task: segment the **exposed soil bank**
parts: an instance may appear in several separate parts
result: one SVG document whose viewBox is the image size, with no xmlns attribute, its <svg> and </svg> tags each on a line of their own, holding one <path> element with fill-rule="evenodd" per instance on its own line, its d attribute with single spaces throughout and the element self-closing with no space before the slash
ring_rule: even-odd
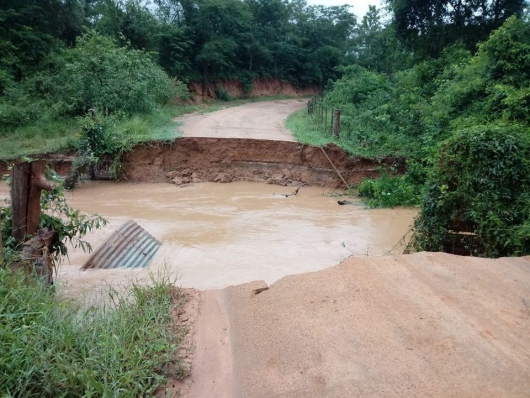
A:
<svg viewBox="0 0 530 398">
<path fill-rule="evenodd" d="M 204 295 L 202 306 L 207 307 L 224 302 L 224 307 L 216 313 L 227 313 L 233 365 L 233 381 L 220 384 L 215 396 L 224 396 L 235 390 L 230 396 L 252 398 L 285 397 L 295 398 L 320 397 L 527 397 L 530 389 L 530 258 L 481 259 L 437 253 L 420 253 L 412 255 L 348 260 L 332 268 L 316 272 L 285 277 L 257 295 L 253 291 L 266 285 L 262 281 L 223 289 L 223 299 Z M 212 349 L 212 356 L 222 352 L 217 341 L 198 337 L 196 343 L 198 353 Z M 204 322 L 210 313 L 199 314 L 199 322 Z M 192 380 L 198 390 L 204 380 Z M 209 380 L 222 377 L 214 371 Z M 221 332 L 218 339 L 226 339 Z"/>
<path fill-rule="evenodd" d="M 323 152 L 320 148 L 309 146 L 294 142 L 226 138 L 183 137 L 170 144 L 155 142 L 137 147 L 123 157 L 124 171 L 123 177 L 132 182 L 152 182 L 173 181 L 178 184 L 203 181 L 220 182 L 242 181 L 263 182 L 281 185 L 295 185 L 304 183 L 310 185 L 336 188 L 344 186 Z M 326 153 L 348 183 L 359 183 L 363 177 L 374 177 L 378 175 L 377 168 L 381 165 L 373 160 L 361 158 L 350 158 L 346 152 L 331 143 L 326 149 Z M 403 160 L 383 159 L 382 165 L 389 166 L 395 163 L 402 168 Z"/>
<path fill-rule="evenodd" d="M 346 188 L 320 148 L 293 142 L 230 138 L 184 137 L 171 142 L 148 142 L 137 146 L 124 155 L 122 179 L 131 182 L 173 182 L 178 185 L 196 182 L 227 182 L 238 181 L 261 182 L 280 185 L 298 185 L 303 184 L 333 188 Z M 330 143 L 325 150 L 327 155 L 348 183 L 358 183 L 365 177 L 377 177 L 379 174 L 377 170 L 379 166 L 389 167 L 394 164 L 400 171 L 404 169 L 404 159 L 389 158 L 378 161 L 359 157 L 351 158 L 344 150 Z M 54 154 L 34 158 L 44 158 L 61 175 L 67 175 L 72 165 L 73 156 Z M 8 162 L 0 162 L 0 175 L 8 173 Z"/>
<path fill-rule="evenodd" d="M 42 159 L 46 160 L 48 165 L 60 175 L 64 176 L 68 174 L 71 168 L 74 157 L 74 153 L 75 152 L 71 151 L 66 153 L 48 154 L 36 155 L 30 156 L 34 159 Z M 11 161 L 0 161 L 0 177 L 9 173 L 9 166 L 15 162 L 15 160 Z"/>
<path fill-rule="evenodd" d="M 217 87 L 224 89 L 231 97 L 238 98 L 268 97 L 277 95 L 296 96 L 307 96 L 316 94 L 318 91 L 318 86 L 312 86 L 305 88 L 297 88 L 289 82 L 283 82 L 279 79 L 275 78 L 255 78 L 252 82 L 250 89 L 246 91 L 243 82 L 236 80 L 221 81 L 215 83 L 203 84 L 199 82 L 192 82 L 187 86 L 195 100 L 208 99 L 212 99 L 216 98 L 215 89 Z"/>
</svg>

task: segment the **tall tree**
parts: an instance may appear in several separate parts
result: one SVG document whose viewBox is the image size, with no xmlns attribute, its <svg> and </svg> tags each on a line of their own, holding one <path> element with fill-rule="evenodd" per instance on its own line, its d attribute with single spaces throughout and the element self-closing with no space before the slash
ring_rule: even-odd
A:
<svg viewBox="0 0 530 398">
<path fill-rule="evenodd" d="M 401 69 L 407 68 L 411 65 L 412 55 L 410 51 L 403 47 L 396 37 L 395 29 L 393 24 L 384 25 L 382 21 L 382 10 L 370 4 L 369 9 L 356 29 L 352 41 L 351 61 L 360 65 L 366 68 L 380 72 L 391 73 Z"/>
<path fill-rule="evenodd" d="M 81 34 L 84 20 L 83 8 L 78 0 L 3 0 L 0 4 L 0 92 L 3 88 L 1 83 L 13 78 L 17 80 L 35 70 L 39 63 L 54 46 L 62 41 L 70 45 L 74 43 L 77 36 Z"/>
<path fill-rule="evenodd" d="M 526 0 L 385 0 L 392 13 L 396 31 L 402 41 L 411 48 L 428 56 L 438 56 L 445 47 L 458 41 L 462 41 L 468 49 L 474 50 L 477 43 L 486 39 L 492 31 L 498 28 L 512 15 L 522 16 Z"/>
<path fill-rule="evenodd" d="M 216 0 L 186 0 L 182 2 L 185 20 L 195 47 L 194 69 L 200 73 L 200 78 L 204 83 L 212 79 L 220 79 L 232 77 L 236 74 L 238 61 L 236 53 L 242 45 L 245 37 L 244 33 L 248 31 L 251 19 L 251 15 L 245 4 L 239 0 L 225 0 L 221 2 Z"/>
</svg>

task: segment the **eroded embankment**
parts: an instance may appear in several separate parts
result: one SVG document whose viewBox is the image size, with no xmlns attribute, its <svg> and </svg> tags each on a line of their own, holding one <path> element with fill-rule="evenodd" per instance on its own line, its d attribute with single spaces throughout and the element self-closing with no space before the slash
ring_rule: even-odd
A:
<svg viewBox="0 0 530 398">
<path fill-rule="evenodd" d="M 197 82 L 192 82 L 188 84 L 188 88 L 193 98 L 198 101 L 207 98 L 212 99 L 217 98 L 216 92 L 216 88 L 222 88 L 229 96 L 237 98 L 246 98 L 267 97 L 280 95 L 289 96 L 305 96 L 316 95 L 318 92 L 318 86 L 311 86 L 303 88 L 297 88 L 292 83 L 284 82 L 277 78 L 255 78 L 252 82 L 251 86 L 246 89 L 242 81 L 235 79 L 206 84 Z"/>
<path fill-rule="evenodd" d="M 303 183 L 316 186 L 339 187 L 343 184 L 330 162 L 334 164 L 348 183 L 358 183 L 363 177 L 372 177 L 377 175 L 377 168 L 381 165 L 388 166 L 395 164 L 401 168 L 403 160 L 385 159 L 380 162 L 362 158 L 350 158 L 346 152 L 332 144 L 325 149 L 326 155 L 320 148 L 293 142 L 241 139 L 195 138 L 180 138 L 171 144 L 156 142 L 150 143 L 137 147 L 123 158 L 124 178 L 134 182 L 174 180 L 177 184 L 202 181 L 221 182 L 241 181 L 262 182 L 283 185 Z"/>
<path fill-rule="evenodd" d="M 326 154 L 319 148 L 294 142 L 228 138 L 184 137 L 171 142 L 148 142 L 137 146 L 123 157 L 123 166 L 122 179 L 134 182 L 156 182 L 173 181 L 178 184 L 205 182 L 226 182 L 239 181 L 262 182 L 281 185 L 289 185 L 304 184 L 334 188 L 345 187 L 331 163 L 337 168 L 347 183 L 358 183 L 365 177 L 376 177 L 380 166 L 389 167 L 393 165 L 399 169 L 403 169 L 404 163 L 403 159 L 387 158 L 380 161 L 358 157 L 352 158 L 343 150 L 331 143 L 325 149 Z M 55 154 L 42 156 L 61 175 L 68 174 L 74 158 L 69 154 L 65 155 Z M 0 162 L 0 174 L 7 174 L 7 165 L 11 162 Z M 104 178 L 106 173 L 102 173 L 99 177 Z"/>
</svg>

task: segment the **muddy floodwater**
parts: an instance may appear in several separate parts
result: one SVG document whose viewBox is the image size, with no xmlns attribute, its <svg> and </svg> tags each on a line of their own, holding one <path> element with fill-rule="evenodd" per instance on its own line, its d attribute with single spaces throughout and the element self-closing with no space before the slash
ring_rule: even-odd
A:
<svg viewBox="0 0 530 398">
<path fill-rule="evenodd" d="M 124 280 L 133 276 L 143 278 L 152 272 L 167 268 L 178 275 L 178 282 L 181 286 L 202 289 L 222 288 L 255 280 L 264 280 L 269 284 L 287 275 L 319 270 L 335 265 L 349 256 L 380 256 L 390 251 L 409 229 L 417 212 L 415 209 L 367 209 L 361 204 L 338 206 L 336 197 L 330 197 L 327 188 L 303 187 L 296 196 L 284 197 L 296 188 L 245 182 L 225 184 L 205 183 L 183 188 L 168 184 L 141 184 L 98 182 L 86 182 L 76 191 L 67 194 L 69 205 L 88 213 L 99 213 L 110 221 L 109 227 L 88 235 L 87 239 L 95 248 L 127 220 L 131 218 L 163 243 L 147 269 L 137 270 L 121 269 L 80 271 L 80 268 L 89 255 L 78 250 L 71 250 L 69 257 L 60 266 L 58 275 L 59 283 L 75 290 L 99 285 L 102 280 L 112 282 Z M 8 193 L 4 185 L 0 190 L 0 198 Z"/>
</svg>

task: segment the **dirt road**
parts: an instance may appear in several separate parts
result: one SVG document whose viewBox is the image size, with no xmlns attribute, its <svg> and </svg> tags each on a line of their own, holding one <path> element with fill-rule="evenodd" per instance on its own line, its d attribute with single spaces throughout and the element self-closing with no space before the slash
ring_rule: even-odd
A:
<svg viewBox="0 0 530 398">
<path fill-rule="evenodd" d="M 225 109 L 203 115 L 197 114 L 186 115 L 175 120 L 183 124 L 179 127 L 185 137 L 243 138 L 262 139 L 280 141 L 295 141 L 294 137 L 284 126 L 285 120 L 290 114 L 306 105 L 307 101 L 303 99 L 294 99 L 290 100 L 280 100 L 251 103 Z"/>
<path fill-rule="evenodd" d="M 213 363 L 224 363 L 221 367 L 209 369 L 208 377 L 192 381 L 190 398 L 202 396 L 198 392 L 210 391 L 212 397 L 290 397 L 528 397 L 530 389 L 530 258 L 492 259 L 465 258 L 439 253 L 420 253 L 406 256 L 351 259 L 327 270 L 285 277 L 257 295 L 252 290 L 266 286 L 264 282 L 254 282 L 203 295 L 198 325 L 204 329 L 211 322 L 213 330 L 219 329 L 217 338 L 199 333 L 196 343 L 200 366 L 209 362 L 206 355 L 211 355 Z M 226 344 L 230 344 L 231 352 L 227 355 Z"/>
</svg>

